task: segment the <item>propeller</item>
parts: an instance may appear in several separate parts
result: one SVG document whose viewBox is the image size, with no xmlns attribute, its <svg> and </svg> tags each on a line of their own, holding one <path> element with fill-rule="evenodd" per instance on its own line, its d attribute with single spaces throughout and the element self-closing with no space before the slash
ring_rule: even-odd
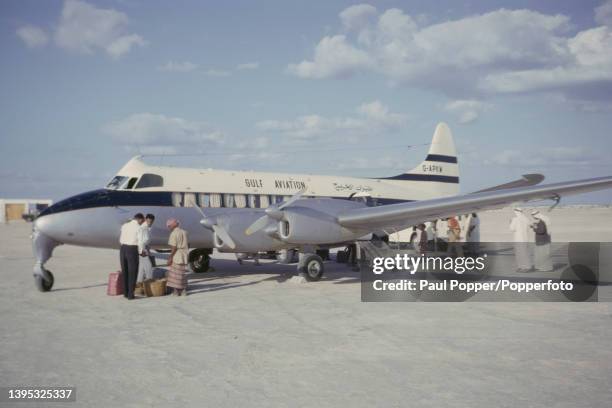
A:
<svg viewBox="0 0 612 408">
<path fill-rule="evenodd" d="M 212 229 L 224 243 L 228 245 L 231 249 L 235 249 L 236 245 L 232 238 L 224 227 L 219 225 L 216 221 L 214 221 L 207 217 L 203 210 L 193 201 L 193 206 L 203 217 L 199 223 L 206 228 Z"/>
<path fill-rule="evenodd" d="M 304 187 L 303 189 L 294 194 L 289 200 L 283 202 L 279 205 L 272 205 L 265 209 L 265 214 L 259 218 L 245 230 L 245 234 L 248 236 L 260 230 L 266 226 L 268 222 L 268 217 L 278 220 L 282 217 L 282 210 L 285 208 L 290 206 L 302 197 L 306 190 Z"/>
</svg>

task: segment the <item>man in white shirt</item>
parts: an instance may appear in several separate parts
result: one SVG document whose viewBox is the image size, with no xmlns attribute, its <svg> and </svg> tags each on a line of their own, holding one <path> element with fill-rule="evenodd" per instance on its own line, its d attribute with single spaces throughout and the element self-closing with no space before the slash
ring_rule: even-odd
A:
<svg viewBox="0 0 612 408">
<path fill-rule="evenodd" d="M 139 262 L 137 282 L 141 282 L 147 279 L 152 278 L 153 260 L 150 254 L 149 247 L 151 239 L 151 228 L 156 217 L 152 214 L 146 214 L 145 221 L 138 229 L 138 252 L 140 257 Z"/>
<path fill-rule="evenodd" d="M 132 220 L 122 225 L 120 237 L 119 241 L 121 245 L 120 250 L 120 259 L 124 288 L 124 296 L 128 299 L 134 299 L 134 291 L 138 270 L 139 259 L 138 246 L 138 234 L 140 227 L 144 221 L 144 217 L 142 213 L 137 213 Z"/>
</svg>

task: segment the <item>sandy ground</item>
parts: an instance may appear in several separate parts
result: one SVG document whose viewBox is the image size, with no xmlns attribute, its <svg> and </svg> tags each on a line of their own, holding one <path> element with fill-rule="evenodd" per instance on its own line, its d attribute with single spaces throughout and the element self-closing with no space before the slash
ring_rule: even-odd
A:
<svg viewBox="0 0 612 408">
<path fill-rule="evenodd" d="M 529 214 L 532 209 L 537 209 L 550 218 L 551 227 L 550 231 L 553 242 L 612 242 L 612 207 L 588 206 L 578 206 L 574 207 L 558 207 L 549 212 L 549 207 L 524 207 L 524 213 Z M 513 211 L 510 207 L 503 209 L 483 212 L 479 214 L 481 221 L 481 240 L 488 242 L 512 242 L 512 233 L 509 229 L 510 220 L 513 216 Z"/>
<path fill-rule="evenodd" d="M 0 313 L 0 386 L 33 385 L 77 386 L 77 403 L 64 404 L 71 407 L 154 406 L 234 407 L 239 406 L 327 406 L 514 407 L 612 407 L 611 309 L 608 303 L 361 303 L 358 275 L 339 264 L 328 263 L 326 276 L 320 283 L 300 285 L 290 282 L 295 266 L 271 264 L 255 267 L 250 262 L 241 267 L 224 255 L 214 261 L 216 272 L 191 278 L 188 298 L 162 297 L 131 301 L 105 295 L 107 275 L 118 268 L 116 251 L 60 246 L 48 266 L 57 279 L 53 292 L 40 294 L 34 287 L 28 224 L 0 225 Z M 612 210 L 601 210 L 608 227 L 593 222 L 593 209 L 567 210 L 564 223 L 554 219 L 558 235 L 574 233 L 570 226 L 591 223 L 594 239 L 610 238 Z M 483 214 L 483 234 L 495 221 L 507 225 L 506 216 Z"/>
</svg>

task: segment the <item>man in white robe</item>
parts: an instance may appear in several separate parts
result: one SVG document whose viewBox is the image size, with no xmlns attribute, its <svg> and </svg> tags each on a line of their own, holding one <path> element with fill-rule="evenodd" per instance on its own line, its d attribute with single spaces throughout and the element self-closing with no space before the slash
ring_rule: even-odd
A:
<svg viewBox="0 0 612 408">
<path fill-rule="evenodd" d="M 510 224 L 510 229 L 513 233 L 515 257 L 517 266 L 517 272 L 528 272 L 533 269 L 533 263 L 532 263 L 529 245 L 531 232 L 530 221 L 520 208 L 515 208 L 514 211 L 515 215 Z"/>
</svg>

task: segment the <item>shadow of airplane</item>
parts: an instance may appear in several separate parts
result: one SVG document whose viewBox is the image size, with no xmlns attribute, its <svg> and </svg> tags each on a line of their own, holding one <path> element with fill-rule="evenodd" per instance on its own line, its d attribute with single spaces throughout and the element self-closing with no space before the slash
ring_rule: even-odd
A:
<svg viewBox="0 0 612 408">
<path fill-rule="evenodd" d="M 72 287 L 61 287 L 56 289 L 52 289 L 53 292 L 61 291 L 74 290 L 85 289 L 97 287 L 107 286 L 107 283 L 96 283 L 98 284 L 93 284 L 80 286 Z"/>
<path fill-rule="evenodd" d="M 255 285 L 261 282 L 274 281 L 281 283 L 287 282 L 293 277 L 297 275 L 297 263 L 287 264 L 281 264 L 276 261 L 268 262 L 264 259 L 258 267 L 251 261 L 247 260 L 241 265 L 234 260 L 220 259 L 213 259 L 212 263 L 214 270 L 209 272 L 199 273 L 189 272 L 187 276 L 189 292 L 191 294 Z M 353 270 L 345 264 L 339 264 L 332 260 L 325 262 L 326 270 L 321 280 L 325 282 L 331 281 L 335 284 L 360 283 L 360 273 Z M 250 282 L 243 282 L 213 283 L 212 281 L 227 278 L 238 278 L 242 276 L 251 274 L 268 275 L 265 278 Z M 107 286 L 106 282 L 69 287 L 61 287 L 51 290 L 55 292 L 60 291 L 76 290 Z"/>
</svg>

